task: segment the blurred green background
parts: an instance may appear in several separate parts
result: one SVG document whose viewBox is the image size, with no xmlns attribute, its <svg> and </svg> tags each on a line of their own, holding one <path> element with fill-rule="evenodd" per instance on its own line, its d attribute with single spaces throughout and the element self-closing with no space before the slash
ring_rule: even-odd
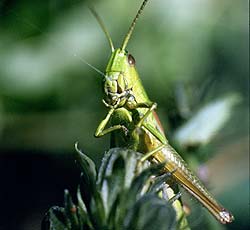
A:
<svg viewBox="0 0 250 230">
<path fill-rule="evenodd" d="M 80 175 L 74 164 L 74 143 L 78 141 L 83 151 L 94 159 L 99 166 L 103 152 L 109 148 L 109 137 L 94 139 L 93 134 L 100 121 L 105 115 L 107 110 L 102 103 L 102 77 L 81 61 L 85 60 L 104 72 L 110 53 L 110 49 L 104 34 L 87 7 L 86 1 L 75 0 L 0 0 L 0 186 L 1 218 L 0 229 L 39 229 L 41 219 L 48 208 L 53 205 L 63 205 L 63 189 L 68 188 L 74 195 Z M 188 0 L 151 0 L 138 23 L 127 48 L 136 59 L 139 73 L 150 98 L 158 103 L 158 113 L 171 143 L 177 148 L 182 155 L 198 172 L 213 193 L 235 215 L 236 221 L 224 229 L 249 229 L 249 83 L 249 64 L 248 1 L 222 0 Z M 142 0 L 103 0 L 92 1 L 104 21 L 116 47 L 120 45 Z M 207 229 L 223 229 L 210 218 L 211 223 Z"/>
</svg>

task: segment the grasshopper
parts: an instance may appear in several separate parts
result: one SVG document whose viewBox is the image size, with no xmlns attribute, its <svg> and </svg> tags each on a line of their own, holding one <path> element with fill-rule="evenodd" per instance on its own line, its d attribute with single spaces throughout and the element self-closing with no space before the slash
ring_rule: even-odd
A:
<svg viewBox="0 0 250 230">
<path fill-rule="evenodd" d="M 135 17 L 126 35 L 120 48 L 115 49 L 110 36 L 96 12 L 92 9 L 93 13 L 96 17 L 107 37 L 110 45 L 112 53 L 106 68 L 104 79 L 104 94 L 103 103 L 109 110 L 106 116 L 99 125 L 95 133 L 96 138 L 111 133 L 111 147 L 125 147 L 133 149 L 144 154 L 142 161 L 149 159 L 155 163 L 159 163 L 166 162 L 164 169 L 165 172 L 171 172 L 174 179 L 209 210 L 212 215 L 223 224 L 232 222 L 234 219 L 233 215 L 218 203 L 188 166 L 178 153 L 170 146 L 158 117 L 155 111 L 157 104 L 149 99 L 135 67 L 135 60 L 133 56 L 126 51 L 126 47 L 132 34 L 138 19 L 148 1 L 144 0 Z"/>
</svg>

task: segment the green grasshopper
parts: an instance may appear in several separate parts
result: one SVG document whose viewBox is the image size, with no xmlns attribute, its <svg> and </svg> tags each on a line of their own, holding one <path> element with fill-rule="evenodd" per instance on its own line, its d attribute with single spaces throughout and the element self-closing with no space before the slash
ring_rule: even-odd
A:
<svg viewBox="0 0 250 230">
<path fill-rule="evenodd" d="M 164 169 L 167 172 L 172 172 L 173 178 L 208 209 L 214 217 L 223 224 L 232 222 L 234 219 L 233 215 L 218 203 L 203 185 L 196 175 L 191 170 L 181 157 L 169 144 L 157 115 L 154 110 L 156 109 L 157 105 L 149 99 L 143 87 L 140 79 L 135 67 L 135 60 L 133 56 L 126 51 L 126 47 L 131 36 L 137 21 L 145 6 L 148 0 L 144 0 L 134 19 L 124 40 L 120 48 L 115 49 L 110 36 L 104 26 L 102 22 L 94 10 L 91 10 L 96 17 L 107 37 L 111 47 L 112 53 L 106 68 L 104 80 L 104 95 L 103 102 L 109 111 L 105 118 L 100 123 L 95 133 L 95 137 L 100 137 L 111 132 L 111 147 L 125 147 L 130 148 L 145 154 L 141 161 L 148 159 L 155 163 L 159 163 L 166 162 Z"/>
</svg>

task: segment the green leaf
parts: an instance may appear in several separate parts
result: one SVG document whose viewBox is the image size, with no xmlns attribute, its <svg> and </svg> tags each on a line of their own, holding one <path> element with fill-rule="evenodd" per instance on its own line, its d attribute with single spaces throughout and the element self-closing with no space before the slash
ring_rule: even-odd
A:
<svg viewBox="0 0 250 230">
<path fill-rule="evenodd" d="M 165 164 L 166 163 L 162 163 L 162 164 L 153 165 L 144 170 L 136 177 L 135 178 L 132 183 L 130 189 L 130 196 L 136 198 L 136 194 L 140 193 L 142 189 L 147 183 L 147 182 L 150 177 L 151 176 L 155 175 L 156 176 L 160 174 Z"/>
<path fill-rule="evenodd" d="M 141 158 L 142 154 L 141 154 L 130 149 L 124 148 L 113 148 L 106 152 L 102 160 L 102 163 L 99 170 L 97 184 L 101 186 L 102 186 L 103 181 L 105 178 L 106 173 L 107 175 L 107 170 L 111 168 L 114 163 L 114 162 L 118 157 L 122 157 L 124 160 L 125 164 L 125 168 L 122 169 L 125 171 L 125 178 L 124 185 L 127 189 L 130 186 L 133 179 L 136 173 L 138 160 Z"/>
<path fill-rule="evenodd" d="M 125 217 L 123 225 L 123 229 L 128 230 L 133 229 L 154 230 L 158 230 L 175 229 L 176 221 L 175 222 L 176 216 L 175 211 L 171 205 L 167 202 L 165 200 L 161 199 L 153 194 L 149 194 L 140 198 L 134 205 L 126 217 Z"/>
<path fill-rule="evenodd" d="M 77 153 L 76 157 L 77 161 L 77 163 L 79 163 L 82 172 L 85 173 L 86 176 L 90 176 L 93 178 L 91 178 L 92 180 L 90 181 L 95 181 L 96 177 L 96 169 L 95 164 L 88 156 L 81 152 L 82 151 L 78 149 L 78 143 L 75 143 L 75 149 Z"/>
<path fill-rule="evenodd" d="M 97 181 L 97 185 L 99 185 L 99 189 L 102 185 L 103 181 L 105 178 L 105 172 L 108 166 L 110 159 L 112 155 L 112 150 L 107 151 L 109 152 L 105 152 L 104 156 L 103 156 L 101 165 L 99 169 Z"/>
<path fill-rule="evenodd" d="M 143 170 L 139 175 L 135 177 L 129 189 L 126 189 L 120 196 L 120 201 L 119 206 L 120 206 L 118 214 L 117 212 L 116 222 L 117 226 L 121 225 L 123 223 L 124 219 L 125 216 L 137 201 L 139 199 L 148 192 L 148 188 L 143 192 L 144 187 L 147 183 L 149 180 L 150 176 L 159 174 L 164 165 L 165 164 L 157 164 L 159 165 L 154 165 L 149 167 L 149 168 Z M 157 197 L 157 196 L 158 195 L 154 194 L 153 195 Z"/>
<path fill-rule="evenodd" d="M 124 167 L 125 169 L 125 164 L 124 160 L 122 156 L 117 154 L 118 155 L 112 155 L 116 157 L 114 157 L 110 158 L 109 164 L 106 166 L 108 166 L 105 170 L 103 176 L 104 178 L 101 189 L 101 194 L 103 199 L 104 205 L 107 215 L 108 215 L 113 204 L 117 198 L 118 194 L 121 193 L 124 188 L 125 176 L 125 172 Z"/>
<path fill-rule="evenodd" d="M 78 207 L 79 221 L 79 225 L 82 226 L 88 227 L 92 229 L 92 225 L 89 219 L 88 212 L 87 214 L 87 209 L 83 201 L 81 195 L 80 188 L 78 185 L 77 193 Z"/>
<path fill-rule="evenodd" d="M 166 229 L 174 227 L 176 223 L 175 211 L 171 205 L 170 202 L 159 197 L 159 192 L 163 191 L 165 184 L 169 179 L 171 174 L 160 175 L 165 164 L 155 164 L 149 167 L 148 161 L 143 164 L 140 161 L 141 154 L 129 149 L 121 148 L 114 148 L 109 150 L 105 155 L 98 174 L 98 181 L 96 184 L 96 176 L 95 167 L 93 161 L 81 152 L 76 145 L 77 154 L 77 158 L 82 171 L 80 183 L 77 192 L 77 197 L 78 203 L 76 207 L 69 193 L 66 189 L 65 192 L 65 208 L 58 208 L 51 210 L 43 223 L 44 228 L 41 230 L 80 230 L 87 229 L 96 230 L 105 229 L 109 230 L 130 229 L 162 229 Z"/>
<path fill-rule="evenodd" d="M 72 199 L 67 189 L 66 191 L 65 189 L 64 194 L 65 210 L 65 214 L 67 218 L 69 223 L 70 223 L 70 227 L 72 230 L 76 230 L 79 229 L 79 223 L 77 213 L 77 208 L 72 201 Z"/>
<path fill-rule="evenodd" d="M 157 193 L 161 191 L 164 187 L 165 185 L 166 187 L 166 182 L 170 180 L 173 180 L 172 176 L 171 178 L 171 174 L 172 173 L 168 172 L 164 174 L 155 178 L 154 181 L 154 182 L 151 187 L 150 187 L 148 192 L 153 193 Z"/>
<path fill-rule="evenodd" d="M 92 198 L 92 197 L 96 192 L 96 171 L 94 162 L 88 157 L 84 154 L 78 149 L 77 143 L 76 142 L 75 147 L 77 153 L 76 157 L 77 159 L 77 163 L 78 163 L 80 167 L 82 172 L 81 176 L 80 187 L 81 196 L 83 200 L 85 205 L 86 205 L 87 209 L 89 209 L 90 202 Z"/>
<path fill-rule="evenodd" d="M 59 206 L 55 206 L 51 208 L 50 208 L 48 212 L 45 215 L 44 220 L 43 218 L 41 229 L 44 230 L 63 230 L 68 229 L 67 226 L 67 220 L 64 212 L 64 208 L 58 207 Z"/>
<path fill-rule="evenodd" d="M 92 198 L 90 204 L 90 209 L 87 211 L 89 211 L 90 219 L 95 230 L 96 229 L 108 229 L 106 225 L 107 225 L 106 220 L 106 215 L 105 210 L 101 196 L 99 192 L 97 192 Z"/>
</svg>

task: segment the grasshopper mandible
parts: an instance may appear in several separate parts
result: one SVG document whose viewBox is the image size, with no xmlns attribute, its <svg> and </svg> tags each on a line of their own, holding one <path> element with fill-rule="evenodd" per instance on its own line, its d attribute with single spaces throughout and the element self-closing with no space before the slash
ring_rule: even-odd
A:
<svg viewBox="0 0 250 230">
<path fill-rule="evenodd" d="M 126 147 L 131 148 L 146 155 L 140 160 L 150 159 L 154 163 L 167 162 L 164 168 L 166 172 L 171 172 L 174 179 L 206 207 L 217 220 L 224 224 L 232 222 L 234 218 L 232 214 L 220 205 L 204 186 L 195 174 L 191 170 L 181 157 L 169 144 L 155 110 L 157 105 L 149 99 L 143 87 L 140 79 L 135 67 L 135 58 L 125 50 L 134 29 L 137 21 L 145 6 L 148 0 L 144 0 L 131 25 L 120 48 L 115 49 L 112 40 L 100 19 L 93 9 L 92 10 L 105 33 L 111 47 L 112 53 L 106 68 L 104 80 L 104 95 L 103 102 L 109 111 L 105 118 L 100 123 L 95 133 L 95 137 L 100 137 L 111 132 L 111 147 Z"/>
</svg>

